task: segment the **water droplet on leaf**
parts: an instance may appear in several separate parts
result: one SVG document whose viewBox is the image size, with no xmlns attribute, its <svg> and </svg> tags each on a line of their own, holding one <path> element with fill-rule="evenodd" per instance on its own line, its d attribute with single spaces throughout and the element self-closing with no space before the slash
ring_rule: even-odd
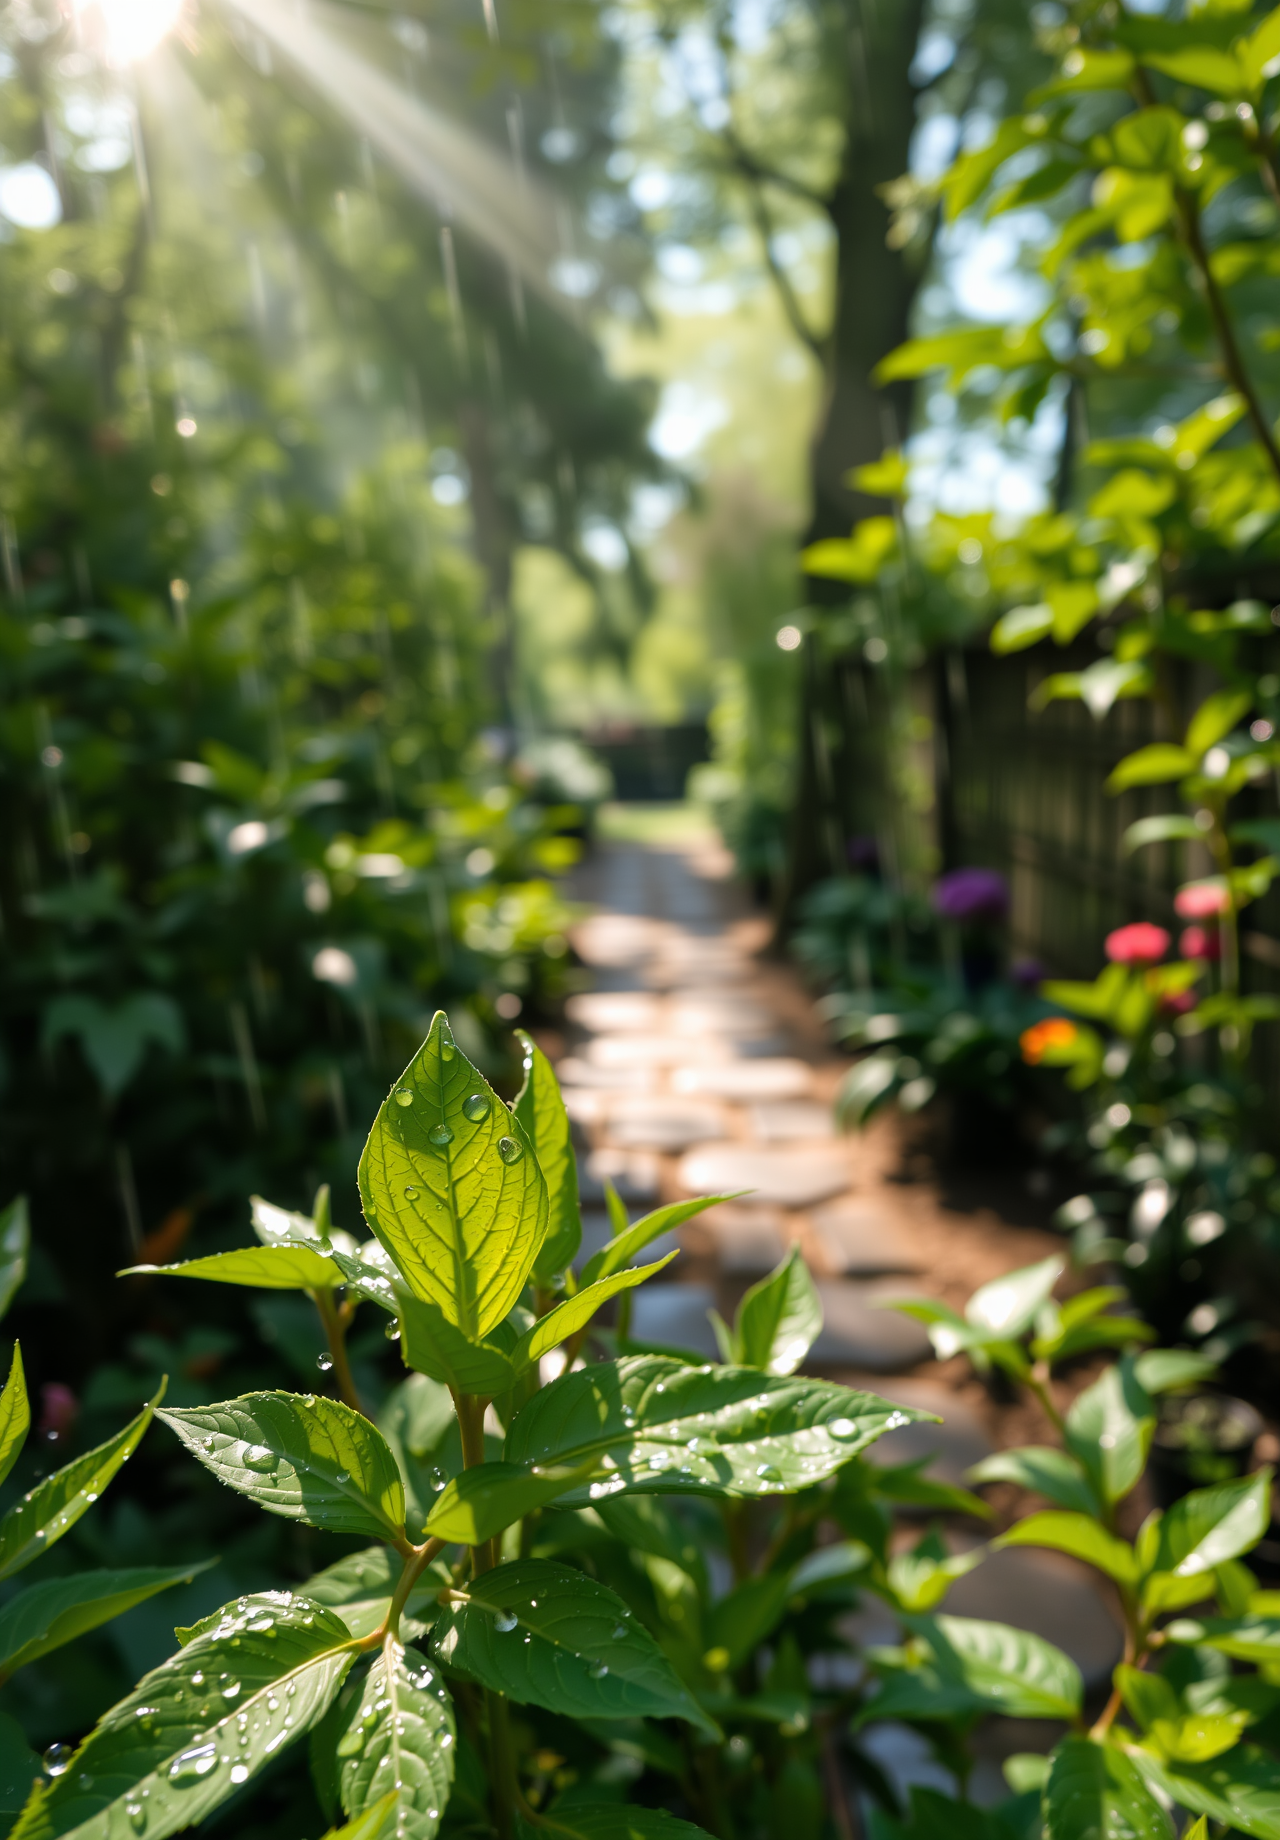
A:
<svg viewBox="0 0 1280 1840">
<path fill-rule="evenodd" d="M 602 1661 L 597 1660 L 588 1666 L 588 1674 L 590 1678 L 598 1680 L 604 1678 L 609 1672 L 608 1665 Z"/>
<path fill-rule="evenodd" d="M 758 1466 L 756 1472 L 758 1477 L 767 1482 L 780 1482 L 782 1478 L 781 1472 L 775 1465 L 766 1463 Z"/>
<path fill-rule="evenodd" d="M 316 1365 L 319 1371 L 323 1373 L 328 1373 L 333 1369 L 334 1363 L 332 1355 L 326 1352 L 318 1355 L 316 1359 Z"/>
<path fill-rule="evenodd" d="M 248 1779 L 250 1772 L 248 1767 L 242 1763 L 235 1763 L 230 1770 L 230 1780 L 234 1783 L 239 1784 L 244 1782 Z"/>
<path fill-rule="evenodd" d="M 445 1148 L 454 1141 L 454 1132 L 443 1122 L 431 1128 L 428 1134 L 428 1139 L 433 1146 L 441 1149 Z"/>
<path fill-rule="evenodd" d="M 146 1808 L 139 1802 L 130 1801 L 125 1804 L 125 1811 L 131 1826 L 135 1832 L 140 1833 L 144 1830 L 146 1823 Z"/>
<path fill-rule="evenodd" d="M 338 1484 L 342 1485 L 350 1482 L 351 1478 L 350 1473 L 345 1470 L 340 1470 L 336 1472 L 336 1480 Z"/>
<path fill-rule="evenodd" d="M 263 1473 L 274 1467 L 275 1458 L 271 1450 L 262 1445 L 250 1445 L 245 1448 L 242 1459 L 244 1466 L 254 1472 Z"/>
<path fill-rule="evenodd" d="M 505 1136 L 498 1141 L 498 1153 L 504 1163 L 512 1165 L 520 1161 L 524 1154 L 523 1146 L 513 1139 Z"/>
<path fill-rule="evenodd" d="M 475 1093 L 470 1095 L 463 1101 L 462 1110 L 465 1117 L 472 1122 L 480 1122 L 488 1116 L 491 1109 L 491 1102 L 487 1094 Z"/>
<path fill-rule="evenodd" d="M 228 1681 L 221 1687 L 222 1697 L 227 1701 L 232 1701 L 238 1696 L 242 1689 L 242 1682 L 233 1679 Z"/>
<path fill-rule="evenodd" d="M 176 1783 L 190 1783 L 202 1779 L 218 1767 L 220 1760 L 215 1745 L 210 1743 L 181 1753 L 175 1758 L 168 1771 L 169 1780 Z"/>
<path fill-rule="evenodd" d="M 387 1340 L 393 1342 L 400 1340 L 401 1336 L 401 1328 L 398 1319 L 392 1318 L 385 1327 L 384 1334 Z"/>
<path fill-rule="evenodd" d="M 858 1435 L 859 1428 L 855 1421 L 847 1417 L 838 1417 L 827 1422 L 826 1428 L 828 1435 L 839 1441 L 849 1441 Z"/>
<path fill-rule="evenodd" d="M 495 1614 L 494 1625 L 496 1630 L 503 1633 L 507 1633 L 516 1628 L 518 1619 L 514 1612 L 503 1610 Z"/>
<path fill-rule="evenodd" d="M 411 1090 L 404 1088 L 397 1088 L 394 1094 L 396 1102 L 399 1106 L 407 1108 L 413 1104 L 413 1094 Z"/>
<path fill-rule="evenodd" d="M 418 1194 L 417 1187 L 409 1186 L 404 1189 L 404 1195 L 406 1199 L 413 1200 L 417 1198 Z"/>
</svg>

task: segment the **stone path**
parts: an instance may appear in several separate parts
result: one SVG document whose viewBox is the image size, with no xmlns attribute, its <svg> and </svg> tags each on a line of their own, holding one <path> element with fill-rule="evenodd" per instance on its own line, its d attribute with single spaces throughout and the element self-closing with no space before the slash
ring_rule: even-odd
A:
<svg viewBox="0 0 1280 1840">
<path fill-rule="evenodd" d="M 798 1243 L 820 1287 L 826 1321 L 806 1368 L 943 1415 L 941 1426 L 914 1425 L 880 1440 L 871 1455 L 884 1464 L 927 1458 L 938 1479 L 960 1482 L 968 1467 L 997 1445 L 1044 1440 L 1047 1429 L 1032 1409 L 997 1404 L 962 1359 L 937 1365 L 919 1324 L 883 1306 L 896 1298 L 927 1295 L 960 1307 L 978 1283 L 1062 1248 L 1057 1236 L 1012 1223 L 990 1206 L 951 1207 L 932 1182 L 903 1181 L 900 1125 L 890 1114 L 856 1138 L 836 1134 L 830 1104 L 847 1062 L 832 1052 L 795 972 L 763 956 L 769 929 L 729 879 L 731 862 L 713 835 L 686 835 L 679 844 L 601 844 L 576 873 L 571 893 L 593 909 L 572 934 L 592 986 L 568 999 L 564 1038 L 547 1038 L 580 1139 L 585 1257 L 609 1236 L 602 1184 L 610 1178 L 635 1214 L 655 1204 L 705 1193 L 747 1192 L 720 1204 L 641 1256 L 682 1248 L 668 1275 L 633 1293 L 633 1337 L 715 1356 L 707 1312 L 714 1305 L 729 1321 L 744 1290 Z M 954 1588 L 947 1607 L 1035 1629 L 1072 1651 L 1089 1681 L 1101 1681 L 1120 1652 L 1115 1619 L 1086 1569 L 1055 1555 L 1007 1551 L 995 1556 Z M 972 1544 L 981 1529 L 973 1522 L 952 1529 L 957 1544 Z M 901 1758 L 901 1781 L 933 1779 L 913 1773 L 908 1742 Z M 1029 1747 L 1021 1728 L 1007 1748 Z M 1003 1792 L 993 1768 L 991 1794 Z"/>
</svg>

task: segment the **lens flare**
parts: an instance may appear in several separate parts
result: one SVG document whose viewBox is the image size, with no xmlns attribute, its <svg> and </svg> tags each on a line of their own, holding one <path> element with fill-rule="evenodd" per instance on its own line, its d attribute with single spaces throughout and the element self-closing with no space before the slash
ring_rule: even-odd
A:
<svg viewBox="0 0 1280 1840">
<path fill-rule="evenodd" d="M 183 0 L 89 0 L 80 11 L 90 34 L 97 39 L 109 65 L 120 67 L 140 61 L 152 52 L 176 24 L 182 10 Z"/>
</svg>

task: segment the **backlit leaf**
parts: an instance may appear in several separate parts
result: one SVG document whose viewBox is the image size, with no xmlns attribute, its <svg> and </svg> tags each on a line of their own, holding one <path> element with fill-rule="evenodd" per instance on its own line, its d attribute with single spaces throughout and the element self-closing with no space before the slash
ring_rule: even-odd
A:
<svg viewBox="0 0 1280 1840">
<path fill-rule="evenodd" d="M 547 1186 L 524 1129 L 455 1044 L 442 1011 L 433 1020 L 429 1036 L 378 1112 L 360 1161 L 360 1191 L 366 1219 L 403 1274 L 412 1293 L 435 1306 L 466 1335 L 477 1342 L 505 1318 L 522 1291 L 547 1232 Z"/>
<path fill-rule="evenodd" d="M 613 1296 L 642 1283 L 655 1275 L 678 1255 L 674 1250 L 664 1258 L 644 1267 L 629 1267 L 585 1286 L 556 1306 L 531 1326 L 515 1345 L 512 1356 L 513 1367 L 518 1374 L 587 1325 L 598 1310 Z"/>
<path fill-rule="evenodd" d="M 632 1224 L 626 1226 L 624 1214 L 620 1231 L 584 1264 L 581 1275 L 581 1285 L 587 1286 L 625 1268 L 642 1249 L 661 1235 L 670 1231 L 712 1206 L 738 1198 L 736 1193 L 710 1195 L 666 1205 L 650 1212 Z"/>
<path fill-rule="evenodd" d="M 1033 1265 L 1011 1272 L 984 1285 L 970 1297 L 964 1312 L 966 1321 L 975 1327 L 1007 1339 L 1015 1339 L 1029 1329 L 1038 1311 L 1064 1269 L 1065 1260 L 1051 1257 Z"/>
<path fill-rule="evenodd" d="M 1083 1699 L 1083 1685 L 1078 1667 L 1068 1656 L 1042 1638 L 1010 1626 L 981 1620 L 942 1615 L 937 1617 L 905 1616 L 908 1626 L 926 1642 L 940 1675 L 959 1684 L 986 1704 L 1012 1717 L 1075 1718 Z"/>
<path fill-rule="evenodd" d="M 1191 719 L 1185 735 L 1185 747 L 1197 760 L 1230 732 L 1248 711 L 1252 702 L 1251 693 L 1244 691 L 1222 690 L 1212 694 L 1200 705 Z"/>
<path fill-rule="evenodd" d="M 1130 1493 L 1143 1471 L 1155 1426 L 1151 1398 L 1137 1380 L 1132 1359 L 1126 1359 L 1104 1371 L 1101 1378 L 1074 1399 L 1066 1419 L 1066 1439 L 1068 1448 L 1086 1470 L 1095 1489 L 1106 1503 L 1114 1503 Z"/>
<path fill-rule="evenodd" d="M 393 1798 L 381 1831 L 400 1840 L 432 1840 L 443 1816 L 453 1784 L 456 1737 L 451 1700 L 438 1672 L 424 1657 L 387 1636 L 351 1707 L 345 1728 L 337 1743 L 340 1799 L 345 1812 L 353 1819 L 382 1804 L 389 1791 Z"/>
<path fill-rule="evenodd" d="M 1132 1547 L 1110 1534 L 1087 1513 L 1049 1511 L 1030 1515 L 1018 1522 L 993 1543 L 998 1546 L 1041 1546 L 1068 1553 L 1092 1565 L 1120 1583 L 1131 1584 L 1137 1579 L 1137 1566 Z"/>
<path fill-rule="evenodd" d="M 74 1832 L 80 1840 L 118 1840 L 129 1833 L 160 1840 L 200 1821 L 325 1713 L 355 1654 L 344 1625 L 333 1613 L 291 1593 L 264 1593 L 229 1604 L 208 1629 L 142 1680 L 134 1691 L 105 1715 L 76 1752 L 67 1772 L 39 1786 L 13 1831 L 13 1840 L 53 1840 Z"/>
<path fill-rule="evenodd" d="M 1186 1578 L 1202 1576 L 1221 1564 L 1250 1550 L 1263 1537 L 1270 1519 L 1271 1470 L 1264 1469 L 1249 1477 L 1192 1492 L 1176 1501 L 1162 1517 L 1155 1569 Z"/>
<path fill-rule="evenodd" d="M 25 1279 L 30 1245 L 30 1233 L 27 1201 L 25 1196 L 18 1196 L 0 1212 L 0 1317 L 6 1314 L 15 1294 Z"/>
<path fill-rule="evenodd" d="M 758 1367 L 773 1375 L 791 1375 L 800 1365 L 823 1326 L 822 1302 L 799 1247 L 794 1245 L 782 1264 L 746 1292 L 736 1314 L 735 1331 L 738 1359 L 747 1366 Z"/>
<path fill-rule="evenodd" d="M 546 1282 L 570 1265 L 582 1241 L 576 1158 L 571 1138 L 570 1123 L 552 1066 L 527 1032 L 516 1031 L 524 1052 L 524 1082 L 512 1109 L 533 1148 L 547 1185 L 548 1203 L 548 1228 L 534 1266 L 535 1276 Z"/>
<path fill-rule="evenodd" d="M 217 1562 L 211 1559 L 183 1567 L 159 1568 L 150 1567 L 92 1571 L 44 1581 L 28 1587 L 0 1607 L 0 1675 L 5 1677 L 89 1630 L 97 1627 L 151 1596 L 178 1583 L 187 1582 Z"/>
<path fill-rule="evenodd" d="M 212 1474 L 272 1513 L 323 1528 L 392 1540 L 402 1534 L 405 1509 L 403 1486 L 392 1452 L 373 1424 L 343 1403 L 326 1398 L 278 1392 L 260 1392 L 202 1407 L 162 1412 L 161 1416 Z"/>
<path fill-rule="evenodd" d="M 1280 1664 L 1280 1616 L 1248 1613 L 1238 1618 L 1182 1618 L 1168 1624 L 1164 1632 L 1167 1640 L 1177 1645 L 1210 1647 L 1234 1659 L 1251 1662 L 1260 1666 Z"/>
<path fill-rule="evenodd" d="M 1082 1467 L 1067 1453 L 1051 1447 L 1026 1447 L 994 1453 L 967 1471 L 967 1480 L 976 1483 L 1007 1481 L 1027 1490 L 1046 1496 L 1066 1508 L 1086 1514 L 1095 1514 L 1099 1504 Z"/>
<path fill-rule="evenodd" d="M 24 1444 L 30 1424 L 29 1404 L 19 1343 L 15 1342 L 9 1374 L 0 1397 L 0 1483 L 10 1473 Z"/>
<path fill-rule="evenodd" d="M 574 1488 L 593 1467 L 539 1466 L 537 1470 L 501 1462 L 487 1462 L 467 1470 L 451 1479 L 437 1498 L 426 1521 L 427 1535 L 474 1546 Z"/>
<path fill-rule="evenodd" d="M 1106 790 L 1114 794 L 1136 786 L 1161 784 L 1180 779 L 1193 772 L 1199 760 L 1186 749 L 1169 743 L 1151 743 L 1125 757 L 1113 770 L 1105 782 Z"/>
<path fill-rule="evenodd" d="M 288 1290 L 319 1290 L 339 1286 L 345 1281 L 333 1258 L 316 1246 L 275 1244 L 244 1248 L 165 1266 L 144 1265 L 126 1268 L 116 1275 L 172 1275 L 267 1289 Z"/>
</svg>

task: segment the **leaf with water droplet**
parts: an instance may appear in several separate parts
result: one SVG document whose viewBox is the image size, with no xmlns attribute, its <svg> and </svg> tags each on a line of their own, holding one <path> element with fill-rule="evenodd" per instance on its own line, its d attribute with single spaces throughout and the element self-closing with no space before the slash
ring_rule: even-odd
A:
<svg viewBox="0 0 1280 1840">
<path fill-rule="evenodd" d="M 748 1290 L 739 1305 L 732 1333 L 734 1360 L 779 1376 L 794 1373 L 822 1329 L 823 1313 L 820 1297 L 798 1246 L 794 1245 L 776 1269 Z"/>
<path fill-rule="evenodd" d="M 487 1540 L 524 1516 L 548 1504 L 578 1484 L 595 1466 L 591 1459 L 578 1469 L 553 1466 L 537 1471 L 491 1460 L 455 1476 L 436 1499 L 424 1525 L 429 1536 L 474 1546 Z"/>
<path fill-rule="evenodd" d="M 164 1390 L 163 1382 L 154 1399 L 115 1437 L 79 1457 L 38 1484 L 0 1520 L 0 1578 L 11 1576 L 48 1549 L 81 1518 L 136 1448 L 145 1433 Z"/>
<path fill-rule="evenodd" d="M 570 1265 L 582 1240 L 576 1157 L 571 1138 L 571 1128 L 558 1083 L 550 1063 L 527 1033 L 516 1031 L 524 1050 L 524 1081 L 512 1108 L 515 1118 L 523 1128 L 545 1177 L 548 1191 L 548 1231 L 535 1263 L 535 1274 L 544 1284 Z"/>
<path fill-rule="evenodd" d="M 30 1425 L 30 1412 L 20 1345 L 15 1341 L 8 1378 L 0 1398 L 0 1483 L 8 1476 L 23 1446 Z"/>
<path fill-rule="evenodd" d="M 325 1714 L 354 1656 L 347 1629 L 336 1614 L 291 1593 L 269 1593 L 225 1606 L 187 1646 L 145 1677 L 132 1694 L 106 1714 L 75 1754 L 71 1766 L 32 1795 L 12 1834 L 26 1840 L 56 1840 L 75 1831 L 78 1840 L 117 1840 L 122 1826 L 160 1840 L 200 1821 L 284 1746 L 306 1732 Z M 217 1680 L 233 1668 L 243 1692 L 234 1709 L 218 1697 L 206 1713 L 203 1694 L 190 1691 L 197 1674 Z M 269 1614 L 272 1635 L 250 1633 L 249 1624 Z M 234 1748 L 232 1735 L 243 1725 L 249 1740 L 245 1748 Z M 224 1767 L 227 1753 L 235 1755 L 243 1778 Z M 297 1689 L 292 1699 L 279 1690 L 288 1683 Z"/>
<path fill-rule="evenodd" d="M 498 1566 L 469 1583 L 467 1604 L 454 1604 L 441 1613 L 432 1634 L 432 1651 L 452 1670 L 521 1702 L 580 1718 L 677 1717 L 719 1736 L 644 1626 L 628 1616 L 624 1603 L 612 1590 L 572 1568 L 548 1560 L 527 1559 Z M 514 1615 L 518 1632 L 504 1633 Z M 624 1639 L 615 1639 L 614 1630 L 623 1625 Z"/>
<path fill-rule="evenodd" d="M 388 1821 L 399 1840 L 432 1840 L 452 1789 L 456 1743 L 452 1704 L 447 1694 L 440 1698 L 432 1672 L 419 1685 L 423 1657 L 387 1637 L 358 1694 L 345 1714 L 343 1728 L 328 1727 L 325 1736 L 336 1736 L 339 1799 L 346 1814 L 355 1818 L 391 1794 Z"/>
<path fill-rule="evenodd" d="M 578 1333 L 610 1298 L 653 1277 L 678 1255 L 673 1251 L 662 1259 L 642 1267 L 630 1267 L 582 1288 L 534 1322 L 516 1344 L 512 1354 L 512 1360 L 518 1374 L 533 1366 L 543 1355 Z"/>
<path fill-rule="evenodd" d="M 335 1266 L 330 1252 L 317 1244 L 272 1243 L 260 1246 L 252 1246 L 163 1266 L 143 1265 L 125 1268 L 116 1275 L 170 1276 L 199 1279 L 269 1290 L 327 1290 L 342 1284 L 342 1274 Z"/>
<path fill-rule="evenodd" d="M 360 1191 L 367 1221 L 400 1270 L 413 1296 L 436 1307 L 464 1335 L 477 1343 L 504 1320 L 521 1293 L 547 1229 L 547 1188 L 536 1158 L 522 1154 L 527 1144 L 522 1125 L 498 1101 L 477 1070 L 453 1046 L 443 1014 L 437 1014 L 425 1043 L 397 1084 L 414 1092 L 417 1101 L 410 1109 L 384 1102 L 374 1123 L 360 1163 Z M 467 1118 L 465 1102 L 488 1094 L 491 1108 L 482 1120 Z M 498 1138 L 507 1137 L 522 1149 L 517 1161 L 508 1164 L 498 1152 Z M 403 1191 L 408 1184 L 421 1191 L 411 1207 L 405 1204 Z M 442 1128 L 450 1133 L 450 1142 L 438 1145 L 431 1135 Z"/>
<path fill-rule="evenodd" d="M 933 1416 L 834 1383 L 795 1375 L 772 1376 L 750 1367 L 692 1367 L 663 1356 L 634 1356 L 565 1374 L 537 1393 L 513 1418 L 503 1451 L 507 1461 L 531 1469 L 548 1464 L 576 1465 L 594 1454 L 599 1463 L 607 1456 L 624 1489 L 755 1497 L 768 1490 L 807 1488 L 825 1479 L 902 1418 L 929 1419 Z M 847 1419 L 857 1426 L 856 1437 L 833 1437 L 829 1421 Z M 586 1505 L 590 1497 L 582 1485 L 564 1495 L 563 1506 Z M 777 1470 L 777 1480 L 759 1475 L 761 1464 Z"/>
<path fill-rule="evenodd" d="M 213 1474 L 269 1511 L 325 1529 L 393 1539 L 402 1535 L 405 1509 L 403 1486 L 392 1452 L 372 1423 L 343 1403 L 321 1397 L 305 1409 L 299 1397 L 285 1392 L 262 1392 L 203 1407 L 162 1412 L 161 1417 Z M 213 1435 L 212 1449 L 204 1440 Z"/>
<path fill-rule="evenodd" d="M 470 1122 L 478 1123 L 487 1118 L 491 1110 L 492 1102 L 489 1094 L 477 1092 L 469 1095 L 463 1102 L 462 1107 L 463 1116 Z"/>
<path fill-rule="evenodd" d="M 167 1568 L 129 1568 L 93 1571 L 45 1581 L 24 1589 L 0 1607 L 0 1667 L 6 1676 L 163 1590 L 190 1580 L 216 1563 L 215 1558 L 191 1565 Z"/>
</svg>

